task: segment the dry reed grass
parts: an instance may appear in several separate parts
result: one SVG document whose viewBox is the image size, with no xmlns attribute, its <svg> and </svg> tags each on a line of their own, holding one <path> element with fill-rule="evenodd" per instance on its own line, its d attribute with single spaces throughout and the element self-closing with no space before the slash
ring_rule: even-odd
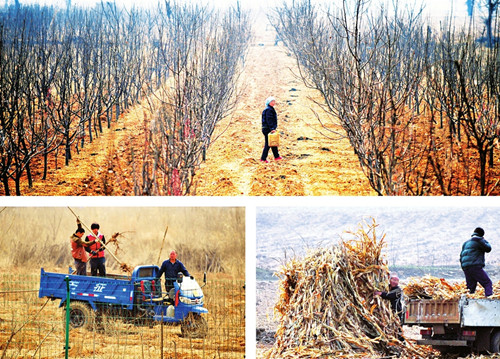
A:
<svg viewBox="0 0 500 359">
<path fill-rule="evenodd" d="M 109 249 L 121 262 L 117 263 L 108 252 L 106 265 L 109 270 L 119 271 L 119 267 L 123 262 L 132 267 L 142 264 L 160 264 L 167 258 L 171 249 L 177 249 L 178 257 L 190 271 L 199 272 L 209 270 L 213 272 L 222 271 L 234 278 L 244 278 L 245 242 L 245 208 L 231 207 L 183 207 L 179 208 L 165 207 L 117 207 L 109 208 L 88 207 L 72 209 L 89 228 L 91 223 L 96 222 L 100 223 L 100 230 L 109 241 L 114 233 L 121 233 L 116 242 L 109 244 Z M 0 268 L 24 267 L 38 273 L 41 265 L 49 270 L 67 272 L 67 268 L 74 265 L 71 255 L 69 237 L 76 229 L 75 218 L 69 209 L 64 207 L 6 207 L 0 214 L 0 251 L 4 254 L 0 259 Z M 168 232 L 164 240 L 165 230 L 168 225 Z"/>
</svg>

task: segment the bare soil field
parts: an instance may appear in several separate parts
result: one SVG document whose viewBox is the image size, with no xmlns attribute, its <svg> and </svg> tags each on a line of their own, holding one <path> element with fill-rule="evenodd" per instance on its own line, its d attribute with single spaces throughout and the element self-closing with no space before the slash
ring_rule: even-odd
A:
<svg viewBox="0 0 500 359">
<path fill-rule="evenodd" d="M 376 195 L 362 172 L 357 159 L 347 139 L 331 140 L 320 134 L 322 128 L 316 116 L 324 120 L 327 115 L 313 100 L 320 100 L 318 92 L 307 88 L 297 76 L 298 71 L 295 61 L 286 51 L 281 42 L 275 47 L 275 31 L 263 16 L 254 26 L 254 33 L 239 83 L 240 94 L 234 114 L 219 123 L 212 138 L 213 142 L 207 153 L 206 160 L 196 174 L 193 194 L 207 196 L 259 196 L 276 195 L 299 196 L 334 195 Z M 141 170 L 141 155 L 144 144 L 144 129 L 148 124 L 144 117 L 144 107 L 140 104 L 130 108 L 95 140 L 81 148 L 78 153 L 73 148 L 73 158 L 68 166 L 64 165 L 63 153 L 58 154 L 57 167 L 52 157 L 48 178 L 41 181 L 41 164 L 33 164 L 34 186 L 30 189 L 26 180 L 21 183 L 21 195 L 91 196 L 96 195 L 134 195 L 134 178 Z M 278 127 L 280 134 L 280 155 L 285 159 L 275 163 L 270 152 L 268 164 L 259 161 L 264 141 L 261 131 L 261 113 L 265 106 L 265 99 L 272 95 L 277 99 Z"/>
</svg>

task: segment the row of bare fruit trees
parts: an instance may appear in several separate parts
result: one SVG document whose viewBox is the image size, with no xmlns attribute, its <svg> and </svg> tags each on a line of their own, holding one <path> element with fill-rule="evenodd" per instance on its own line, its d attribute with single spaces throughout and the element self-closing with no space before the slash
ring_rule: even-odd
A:
<svg viewBox="0 0 500 359">
<path fill-rule="evenodd" d="M 495 151 L 500 135 L 500 40 L 488 48 L 474 40 L 481 36 L 481 26 L 472 20 L 468 26 L 456 26 L 450 21 L 434 28 L 421 17 L 422 11 L 396 8 L 390 11 L 372 6 L 367 0 L 343 0 L 339 8 L 327 8 L 311 4 L 311 0 L 304 0 L 277 8 L 269 18 L 282 40 L 297 59 L 303 80 L 310 86 L 319 90 L 324 98 L 324 107 L 343 128 L 342 135 L 346 134 L 372 187 L 381 195 L 413 195 L 434 194 L 455 195 L 488 194 L 499 188 L 498 178 L 494 178 Z M 322 123 L 333 138 L 337 134 L 328 123 Z M 498 35 L 500 26 L 497 12 L 494 29 Z"/>
<path fill-rule="evenodd" d="M 172 4 L 166 0 L 153 9 L 124 9 L 111 2 L 103 2 L 91 8 L 59 8 L 34 6 L 11 6 L 0 10 L 0 176 L 6 196 L 11 194 L 10 182 L 14 181 L 16 195 L 21 195 L 20 180 L 25 177 L 32 186 L 32 166 L 35 160 L 43 164 L 42 180 L 47 177 L 50 156 L 55 157 L 55 167 L 60 151 L 67 165 L 72 157 L 72 151 L 77 151 L 102 133 L 102 125 L 118 119 L 125 108 L 144 100 L 152 123 L 147 128 L 147 141 L 141 154 L 143 164 L 135 172 L 135 194 L 189 194 L 194 172 L 210 143 L 215 124 L 231 110 L 234 100 L 235 84 L 247 47 L 249 36 L 247 16 L 238 6 L 221 12 L 207 6 Z"/>
</svg>

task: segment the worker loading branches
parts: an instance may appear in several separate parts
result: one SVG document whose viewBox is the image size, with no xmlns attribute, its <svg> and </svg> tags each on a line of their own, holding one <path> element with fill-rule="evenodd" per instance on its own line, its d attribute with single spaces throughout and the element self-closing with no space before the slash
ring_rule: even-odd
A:
<svg viewBox="0 0 500 359">
<path fill-rule="evenodd" d="M 90 255 L 91 276 L 106 276 L 105 259 L 105 254 L 104 252 L 106 248 L 105 246 L 106 240 L 104 235 L 99 231 L 100 227 L 99 223 L 92 223 L 91 228 L 92 233 L 87 236 L 86 240 L 88 244 L 85 249 Z"/>
<path fill-rule="evenodd" d="M 106 241 L 104 235 L 99 231 L 101 226 L 97 223 L 93 223 L 90 228 L 83 223 L 78 216 L 72 209 L 68 207 L 70 211 L 76 218 L 78 223 L 79 221 L 82 226 L 89 230 L 90 234 L 86 237 L 85 244 L 85 250 L 90 254 L 91 275 L 96 276 L 98 272 L 100 276 L 106 276 L 105 259 L 104 251 L 108 249 L 106 245 Z M 112 251 L 107 252 L 119 263 L 121 271 L 131 273 L 132 271 L 131 267 L 118 259 Z M 111 240 L 109 240 L 108 244 L 112 242 L 117 244 L 117 237 L 121 234 L 117 232 L 112 235 Z"/>
</svg>

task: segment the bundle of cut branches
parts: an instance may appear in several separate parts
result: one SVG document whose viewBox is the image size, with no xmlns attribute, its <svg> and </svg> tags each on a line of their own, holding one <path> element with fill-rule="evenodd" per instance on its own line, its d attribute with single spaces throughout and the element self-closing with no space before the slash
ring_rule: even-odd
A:
<svg viewBox="0 0 500 359">
<path fill-rule="evenodd" d="M 471 298 L 484 298 L 484 290 L 479 284 L 475 294 L 469 294 L 465 281 L 450 283 L 444 279 L 431 276 L 425 276 L 423 277 L 414 277 L 409 279 L 407 284 L 404 288 L 404 293 L 407 298 L 412 299 L 425 299 L 450 300 L 459 299 L 462 295 L 466 295 Z M 494 294 L 488 298 L 500 298 L 500 281 L 493 284 L 493 290 Z"/>
<path fill-rule="evenodd" d="M 302 259 L 293 259 L 286 263 L 277 274 L 281 278 L 280 298 L 274 309 L 279 321 L 275 344 L 266 354 L 266 358 L 319 358 L 334 357 L 338 358 L 423 357 L 423 349 L 415 347 L 408 341 L 401 341 L 401 327 L 398 319 L 391 310 L 389 302 L 373 295 L 374 291 L 387 289 L 389 273 L 386 262 L 381 257 L 385 235 L 379 241 L 376 237 L 376 225 L 374 221 L 365 230 L 361 224 L 357 232 L 347 232 L 354 236 L 352 240 L 343 240 L 337 245 L 328 249 L 318 249 L 311 251 Z"/>
</svg>

